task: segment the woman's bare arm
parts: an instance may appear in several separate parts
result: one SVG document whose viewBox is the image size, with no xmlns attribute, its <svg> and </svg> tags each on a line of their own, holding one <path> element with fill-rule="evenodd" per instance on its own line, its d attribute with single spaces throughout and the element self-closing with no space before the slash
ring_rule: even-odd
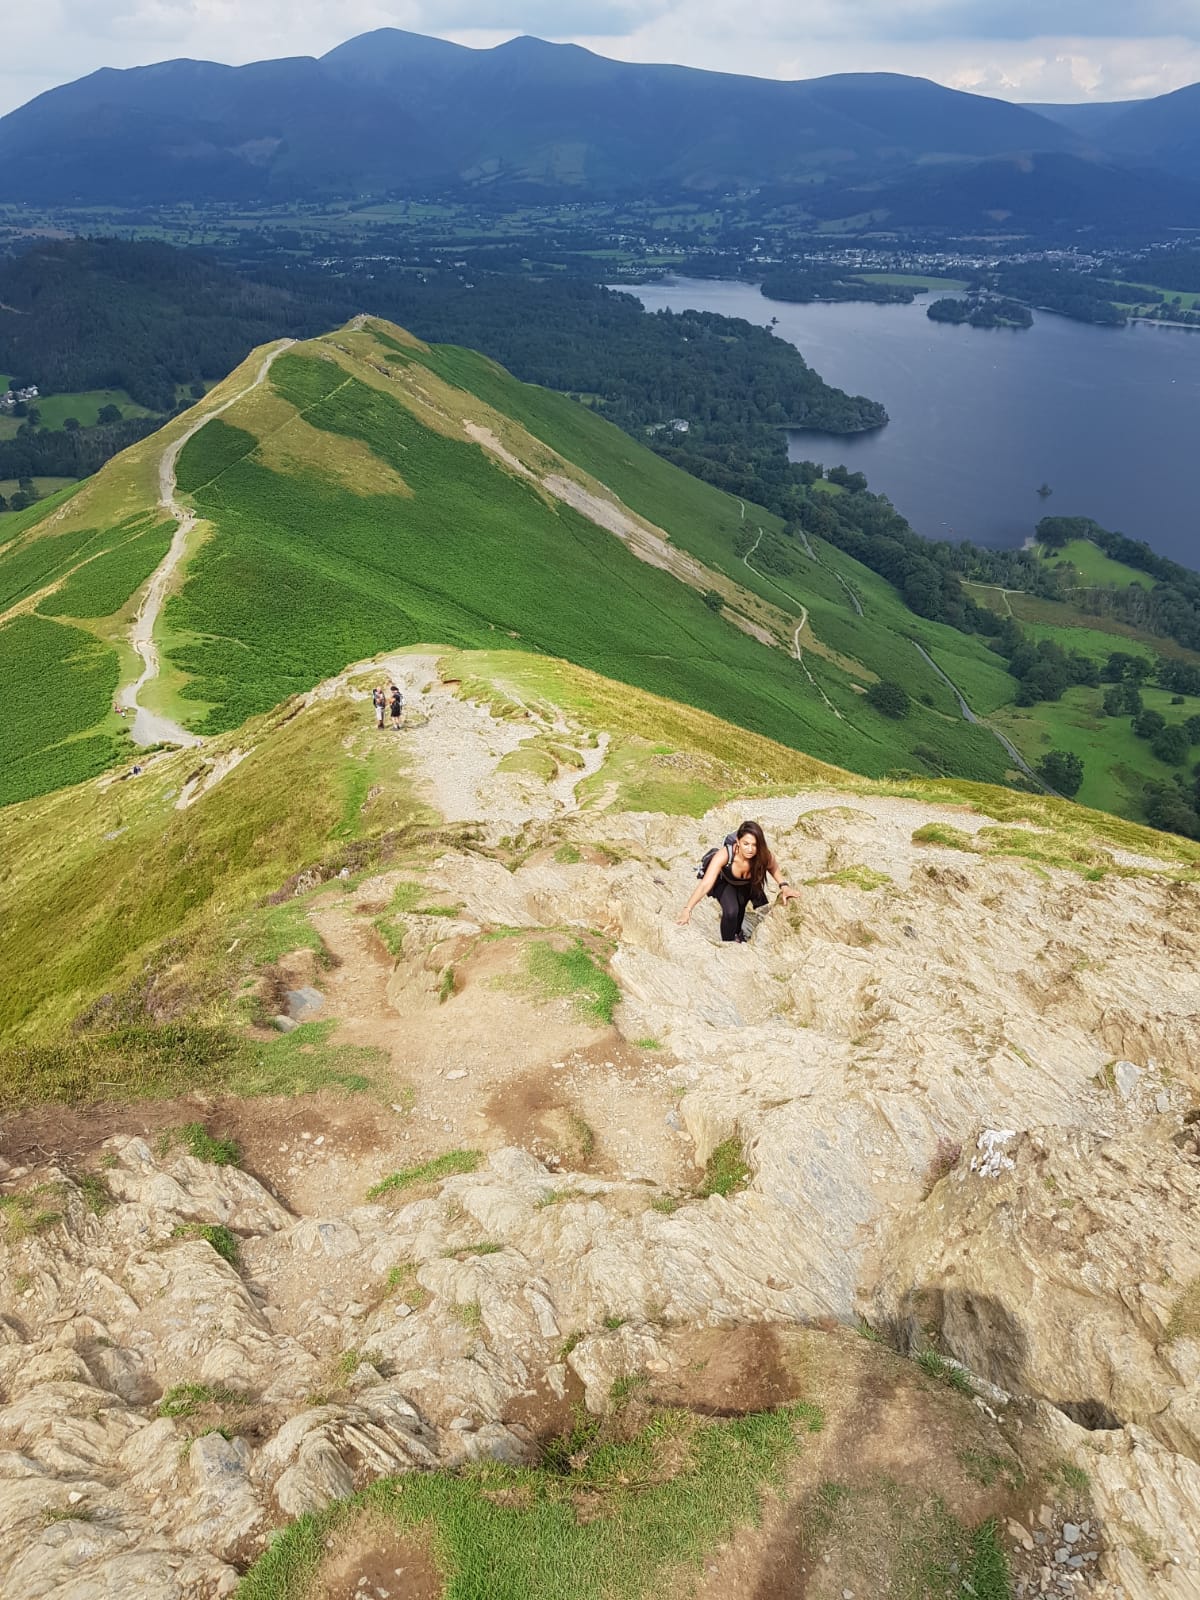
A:
<svg viewBox="0 0 1200 1600">
<path fill-rule="evenodd" d="M 791 898 L 799 898 L 798 893 L 787 881 L 783 879 L 781 869 L 773 852 L 770 852 L 768 859 L 767 871 L 774 878 L 780 889 L 780 899 L 784 904 Z"/>
<path fill-rule="evenodd" d="M 691 912 L 715 885 L 728 858 L 728 852 L 722 846 L 714 856 L 702 880 L 694 891 L 686 905 L 675 921 L 680 925 L 685 925 L 689 922 Z"/>
</svg>

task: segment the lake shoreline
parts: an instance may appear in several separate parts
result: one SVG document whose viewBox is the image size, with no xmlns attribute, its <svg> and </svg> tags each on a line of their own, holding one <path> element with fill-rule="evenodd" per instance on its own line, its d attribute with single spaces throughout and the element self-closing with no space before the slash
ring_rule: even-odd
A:
<svg viewBox="0 0 1200 1600">
<path fill-rule="evenodd" d="M 971 541 L 983 547 L 1020 549 L 1046 514 L 1082 516 L 1148 544 L 1155 552 L 1193 570 L 1200 568 L 1200 519 L 1196 519 L 1193 418 L 1200 413 L 1200 366 L 1188 341 L 1153 339 L 1146 329 L 1167 326 L 1150 318 L 1108 328 L 1040 312 L 1020 339 L 979 338 L 982 330 L 929 320 L 924 295 L 909 303 L 776 301 L 745 280 L 677 278 L 622 288 L 648 308 L 715 312 L 768 328 L 795 346 L 815 373 L 847 394 L 868 396 L 884 405 L 888 423 L 845 434 L 792 426 L 786 431 L 792 460 L 816 459 L 865 473 L 872 490 L 887 496 L 918 533 L 932 540 Z M 1037 486 L 1054 485 L 1053 507 L 1037 499 Z"/>
</svg>

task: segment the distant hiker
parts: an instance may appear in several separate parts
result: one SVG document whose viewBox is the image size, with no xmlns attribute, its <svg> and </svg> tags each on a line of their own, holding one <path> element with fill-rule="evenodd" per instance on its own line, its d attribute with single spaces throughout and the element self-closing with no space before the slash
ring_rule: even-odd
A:
<svg viewBox="0 0 1200 1600">
<path fill-rule="evenodd" d="M 753 821 L 743 821 L 735 834 L 727 835 L 723 844 L 704 853 L 698 873 L 701 882 L 676 920 L 679 925 L 686 925 L 695 906 L 705 897 L 713 897 L 720 906 L 720 934 L 723 942 L 747 942 L 749 936 L 742 929 L 748 903 L 760 908 L 768 904 L 763 882 L 769 872 L 779 886 L 781 904 L 799 896 L 781 876 L 781 870 L 760 825 Z"/>
<path fill-rule="evenodd" d="M 388 701 L 392 728 L 397 731 L 400 727 L 404 704 L 403 695 L 398 686 L 393 683 L 389 686 Z"/>
<path fill-rule="evenodd" d="M 372 693 L 372 702 L 375 709 L 377 728 L 381 730 L 385 727 L 385 716 L 387 708 L 387 696 L 382 686 L 376 686 Z"/>
</svg>

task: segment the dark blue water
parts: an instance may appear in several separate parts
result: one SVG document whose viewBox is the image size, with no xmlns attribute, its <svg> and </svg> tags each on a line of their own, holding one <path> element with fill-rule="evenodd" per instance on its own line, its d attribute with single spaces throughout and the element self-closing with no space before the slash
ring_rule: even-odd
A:
<svg viewBox="0 0 1200 1600">
<path fill-rule="evenodd" d="M 1039 313 L 1031 330 L 982 330 L 929 322 L 926 295 L 907 307 L 848 304 L 799 306 L 767 301 L 754 285 L 682 279 L 632 290 L 649 309 L 706 309 L 775 327 L 829 383 L 882 401 L 892 419 L 882 431 L 850 438 L 804 433 L 790 435 L 790 455 L 863 470 L 873 490 L 886 494 L 919 532 L 931 538 L 966 538 L 991 546 L 1020 545 L 1043 514 L 1087 515 L 1194 569 L 1200 566 L 1200 332 L 1137 325 L 1107 330 Z M 1044 502 L 1035 491 L 1045 481 L 1054 491 Z"/>
</svg>

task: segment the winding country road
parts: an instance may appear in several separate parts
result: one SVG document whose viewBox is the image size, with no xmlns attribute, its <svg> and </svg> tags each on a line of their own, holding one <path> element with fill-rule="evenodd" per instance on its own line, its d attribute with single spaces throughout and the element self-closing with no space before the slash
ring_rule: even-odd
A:
<svg viewBox="0 0 1200 1600">
<path fill-rule="evenodd" d="M 202 428 L 263 383 L 275 359 L 296 341 L 280 340 L 263 359 L 253 380 L 212 410 L 203 413 L 165 449 L 159 463 L 159 507 L 178 522 L 168 552 L 151 577 L 131 628 L 130 643 L 144 665 L 138 680 L 117 692 L 116 704 L 134 713 L 131 735 L 134 743 L 143 746 L 166 743 L 189 747 L 203 744 L 201 738 L 168 718 L 151 711 L 139 703 L 140 691 L 160 673 L 160 656 L 152 634 L 174 578 L 186 554 L 187 541 L 198 520 L 194 512 L 177 501 L 176 466 L 183 447 Z"/>
<path fill-rule="evenodd" d="M 987 721 L 974 712 L 958 687 L 936 662 L 921 644 L 913 640 L 914 646 L 932 669 L 952 691 L 958 703 L 962 716 L 967 722 L 981 727 L 992 734 L 1004 748 L 1019 769 L 1045 792 L 1054 795 L 1058 795 L 1029 765 L 1010 740 Z"/>
</svg>

